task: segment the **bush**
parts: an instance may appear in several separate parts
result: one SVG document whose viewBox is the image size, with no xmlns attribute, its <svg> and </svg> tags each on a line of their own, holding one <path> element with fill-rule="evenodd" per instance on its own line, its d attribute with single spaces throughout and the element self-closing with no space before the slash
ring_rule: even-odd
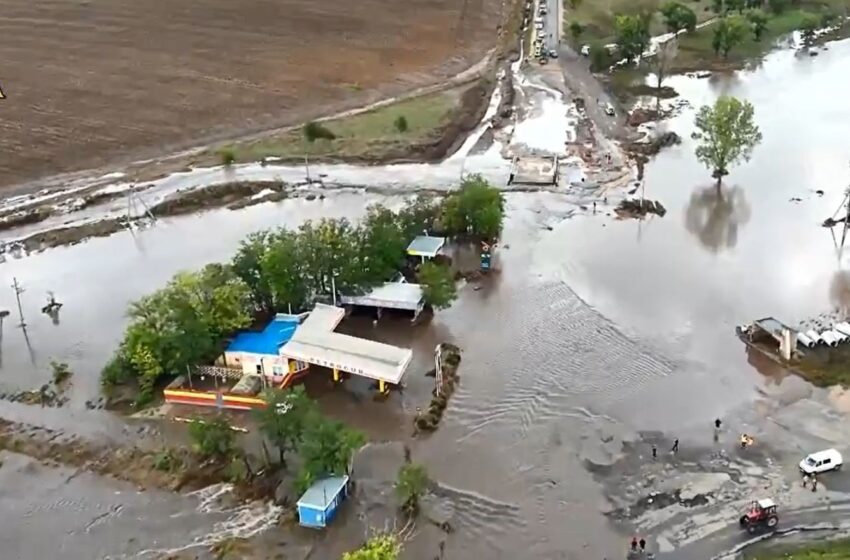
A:
<svg viewBox="0 0 850 560">
<path fill-rule="evenodd" d="M 607 70 L 614 62 L 614 58 L 609 50 L 602 44 L 597 42 L 596 42 L 591 44 L 589 49 L 590 69 L 594 72 L 599 72 Z"/>
<path fill-rule="evenodd" d="M 570 24 L 569 29 L 572 36 L 573 36 L 577 41 L 582 34 L 585 28 L 577 21 L 572 21 Z"/>
<path fill-rule="evenodd" d="M 786 11 L 790 6 L 792 0 L 768 0 L 768 5 L 771 11 L 776 14 L 780 14 Z"/>
<path fill-rule="evenodd" d="M 71 377 L 72 373 L 67 363 L 63 363 L 52 361 L 50 363 L 52 370 L 52 375 L 54 384 L 58 386 Z"/>
<path fill-rule="evenodd" d="M 333 140 L 337 137 L 331 130 L 319 123 L 315 122 L 309 122 L 304 126 L 303 131 L 305 137 L 308 142 L 313 142 L 320 139 Z"/>
<path fill-rule="evenodd" d="M 219 155 L 221 162 L 224 166 L 229 166 L 236 162 L 236 157 L 235 152 L 231 149 L 223 149 L 219 151 Z"/>
<path fill-rule="evenodd" d="M 172 472 L 181 466 L 181 462 L 179 458 L 173 454 L 172 450 L 166 449 L 161 451 L 154 456 L 154 461 L 153 465 L 156 470 L 167 472 Z"/>
<path fill-rule="evenodd" d="M 419 464 L 409 463 L 404 465 L 399 469 L 398 478 L 396 485 L 396 493 L 400 501 L 402 510 L 409 515 L 416 515 L 418 512 L 420 499 L 425 492 L 430 481 L 425 467 Z"/>
<path fill-rule="evenodd" d="M 210 421 L 196 418 L 189 425 L 189 435 L 195 452 L 205 458 L 225 459 L 231 456 L 235 448 L 235 437 L 226 418 L 220 415 Z"/>
<path fill-rule="evenodd" d="M 394 124 L 395 127 L 398 132 L 403 133 L 408 130 L 408 122 L 405 116 L 401 115 L 395 119 Z"/>
<path fill-rule="evenodd" d="M 435 309 L 440 309 L 449 307 L 457 295 L 455 282 L 451 270 L 448 266 L 444 266 L 431 262 L 425 262 L 421 266 L 418 272 L 417 280 L 422 287 L 423 299 L 425 303 Z"/>
</svg>

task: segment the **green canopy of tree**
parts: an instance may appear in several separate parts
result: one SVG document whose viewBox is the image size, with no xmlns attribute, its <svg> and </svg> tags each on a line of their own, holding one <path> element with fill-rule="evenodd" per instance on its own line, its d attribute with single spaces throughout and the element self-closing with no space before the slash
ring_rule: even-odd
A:
<svg viewBox="0 0 850 560">
<path fill-rule="evenodd" d="M 132 304 L 129 310 L 130 322 L 118 352 L 112 363 L 105 368 L 105 374 L 117 368 L 127 368 L 126 372 L 119 374 L 112 372 L 111 377 L 138 377 L 142 394 L 150 390 L 161 375 L 184 373 L 187 367 L 213 359 L 221 349 L 220 345 L 225 336 L 250 324 L 252 303 L 249 288 L 236 276 L 231 268 L 217 264 L 212 264 L 195 273 L 178 273 L 166 287 Z"/>
<path fill-rule="evenodd" d="M 455 281 L 449 266 L 437 264 L 429 261 L 422 264 L 418 270 L 417 279 L 418 283 L 422 286 L 423 298 L 425 303 L 435 309 L 441 309 L 449 307 L 456 298 L 457 294 Z"/>
<path fill-rule="evenodd" d="M 726 10 L 730 12 L 732 11 L 736 11 L 741 15 L 746 7 L 746 0 L 725 0 Z"/>
<path fill-rule="evenodd" d="M 768 5 L 771 11 L 775 14 L 781 14 L 785 12 L 792 4 L 792 0 L 768 0 Z"/>
<path fill-rule="evenodd" d="M 416 463 L 407 463 L 400 468 L 396 485 L 396 493 L 403 511 L 409 515 L 416 515 L 419 509 L 419 503 L 422 496 L 425 492 L 430 482 L 427 472 L 424 466 Z"/>
<path fill-rule="evenodd" d="M 606 46 L 599 42 L 592 42 L 589 47 L 589 55 L 591 71 L 596 72 L 602 71 L 610 67 L 614 61 L 610 52 Z"/>
<path fill-rule="evenodd" d="M 235 437 L 227 419 L 222 414 L 212 419 L 203 419 L 197 418 L 189 424 L 189 435 L 194 451 L 203 457 L 221 460 L 232 458 L 235 450 Z"/>
<path fill-rule="evenodd" d="M 274 445 L 278 448 L 280 464 L 286 469 L 285 453 L 291 451 L 295 451 L 302 442 L 306 429 L 310 422 L 319 417 L 319 411 L 314 401 L 307 396 L 303 386 L 298 386 L 288 390 L 271 389 L 264 392 L 263 397 L 267 404 L 265 408 L 254 411 L 254 415 L 259 427 L 260 432 Z"/>
<path fill-rule="evenodd" d="M 767 28 L 768 16 L 762 9 L 752 9 L 747 12 L 746 16 L 751 25 L 754 41 L 760 41 Z"/>
<path fill-rule="evenodd" d="M 749 102 L 740 100 L 734 97 L 722 96 L 716 100 L 713 106 L 702 106 L 698 113 L 695 122 L 697 130 L 692 137 L 700 142 L 695 151 L 697 158 L 708 168 L 713 170 L 713 175 L 717 180 L 717 188 L 720 189 L 722 177 L 728 174 L 729 167 L 742 160 L 748 162 L 754 148 L 762 139 L 762 135 L 754 120 L 754 108 Z"/>
<path fill-rule="evenodd" d="M 636 15 L 618 15 L 615 19 L 615 24 L 616 42 L 620 55 L 628 61 L 632 61 L 638 58 L 647 48 L 650 42 L 649 23 L 647 19 Z"/>
<path fill-rule="evenodd" d="M 715 54 L 722 54 L 723 58 L 727 58 L 730 51 L 745 40 L 747 34 L 750 30 L 750 26 L 742 16 L 734 15 L 721 18 L 719 22 L 714 25 L 714 32 L 712 44 Z"/>
<path fill-rule="evenodd" d="M 319 417 L 315 417 L 308 422 L 303 432 L 301 441 L 298 447 L 298 452 L 303 462 L 303 470 L 307 472 L 312 479 L 318 479 L 324 476 L 346 474 L 354 452 L 366 442 L 363 434 L 346 426 L 340 422 Z"/>
<path fill-rule="evenodd" d="M 241 243 L 236 254 L 233 258 L 231 264 L 235 274 L 242 280 L 249 289 L 256 309 L 261 312 L 270 313 L 274 307 L 274 302 L 269 280 L 262 267 L 262 260 L 268 246 L 269 231 L 262 231 L 248 235 Z"/>
<path fill-rule="evenodd" d="M 820 26 L 820 18 L 812 14 L 806 14 L 801 21 L 800 30 L 803 42 L 807 46 L 811 46 L 814 41 L 816 32 Z"/>
<path fill-rule="evenodd" d="M 577 41 L 582 34 L 584 29 L 580 22 L 574 20 L 570 23 L 569 28 L 571 34 Z"/>
<path fill-rule="evenodd" d="M 367 213 L 362 222 L 360 238 L 360 248 L 363 271 L 369 279 L 384 280 L 389 278 L 398 271 L 404 260 L 406 248 L 410 240 L 405 236 L 401 226 L 401 221 L 397 215 L 385 207 L 378 205 L 374 205 L 367 208 Z"/>
<path fill-rule="evenodd" d="M 391 534 L 384 534 L 371 537 L 359 550 L 343 553 L 343 560 L 397 560 L 401 551 L 401 545 L 396 536 Z"/>
<path fill-rule="evenodd" d="M 417 236 L 433 231 L 440 214 L 441 207 L 434 198 L 423 195 L 417 195 L 406 203 L 398 213 L 399 227 L 406 242 L 408 242 Z"/>
<path fill-rule="evenodd" d="M 665 24 L 670 32 L 677 32 L 683 29 L 693 31 L 696 27 L 697 21 L 697 17 L 694 11 L 687 6 L 679 2 L 673 1 L 669 1 L 662 6 L 661 12 L 665 20 Z"/>
<path fill-rule="evenodd" d="M 501 230 L 504 214 L 504 200 L 500 190 L 490 185 L 481 175 L 471 175 L 463 180 L 458 190 L 451 193 L 444 201 L 442 211 L 442 221 L 445 231 L 450 234 L 457 235 L 470 234 L 477 237 L 491 240 L 497 238 Z"/>
</svg>

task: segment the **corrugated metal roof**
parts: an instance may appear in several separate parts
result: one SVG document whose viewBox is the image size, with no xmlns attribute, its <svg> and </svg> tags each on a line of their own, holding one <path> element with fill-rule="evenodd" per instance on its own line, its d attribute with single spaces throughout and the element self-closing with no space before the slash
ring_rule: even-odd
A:
<svg viewBox="0 0 850 560">
<path fill-rule="evenodd" d="M 291 339 L 299 325 L 299 319 L 294 316 L 281 314 L 276 316 L 261 332 L 244 332 L 237 335 L 227 347 L 226 352 L 241 352 L 270 355 L 277 355 L 281 346 Z"/>
<path fill-rule="evenodd" d="M 407 254 L 414 256 L 434 257 L 443 246 L 445 243 L 445 238 L 441 237 L 423 236 L 418 236 L 410 243 L 407 249 Z"/>
<path fill-rule="evenodd" d="M 418 310 L 423 298 L 422 287 L 418 284 L 388 282 L 374 289 L 370 293 L 359 296 L 340 295 L 339 301 L 344 304 L 385 308 L 402 309 L 414 311 Z"/>
<path fill-rule="evenodd" d="M 318 481 L 311 486 L 302 496 L 297 503 L 297 507 L 308 507 L 324 511 L 345 486 L 349 480 L 349 476 L 338 476 L 336 477 L 329 477 Z"/>
</svg>

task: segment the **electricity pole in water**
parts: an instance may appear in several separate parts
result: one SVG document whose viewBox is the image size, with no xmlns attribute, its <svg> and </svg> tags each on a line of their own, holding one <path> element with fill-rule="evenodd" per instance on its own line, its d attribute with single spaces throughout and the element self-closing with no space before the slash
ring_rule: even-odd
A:
<svg viewBox="0 0 850 560">
<path fill-rule="evenodd" d="M 15 293 L 20 320 L 19 327 L 26 329 L 26 324 L 24 318 L 21 301 L 20 295 L 25 291 L 23 287 L 17 281 L 16 277 L 13 277 L 13 282 L 12 286 Z"/>
</svg>

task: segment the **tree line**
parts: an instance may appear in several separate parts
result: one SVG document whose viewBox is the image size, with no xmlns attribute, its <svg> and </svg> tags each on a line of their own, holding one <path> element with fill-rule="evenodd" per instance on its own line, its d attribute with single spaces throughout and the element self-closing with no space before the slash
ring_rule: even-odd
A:
<svg viewBox="0 0 850 560">
<path fill-rule="evenodd" d="M 457 189 L 441 199 L 419 196 L 409 201 L 397 212 L 380 205 L 368 207 L 365 217 L 356 225 L 343 218 L 307 222 L 296 230 L 282 228 L 254 233 L 243 240 L 236 254 L 228 264 L 209 264 L 197 272 L 179 272 L 161 289 L 132 303 L 128 308 L 129 323 L 116 353 L 103 370 L 102 381 L 106 387 L 134 380 L 139 384 L 139 406 L 152 397 L 153 385 L 162 377 L 181 374 L 189 367 L 214 360 L 223 350 L 225 341 L 237 331 L 277 312 L 300 312 L 309 310 L 318 299 L 329 299 L 333 284 L 340 293 L 361 294 L 389 279 L 404 267 L 406 260 L 406 247 L 413 238 L 426 232 L 450 236 L 466 235 L 491 241 L 499 236 L 504 213 L 504 203 L 501 193 L 479 176 L 469 176 Z M 414 280 L 422 284 L 425 303 L 437 309 L 448 307 L 456 296 L 454 278 L 449 266 L 429 262 L 410 272 Z"/>
</svg>

